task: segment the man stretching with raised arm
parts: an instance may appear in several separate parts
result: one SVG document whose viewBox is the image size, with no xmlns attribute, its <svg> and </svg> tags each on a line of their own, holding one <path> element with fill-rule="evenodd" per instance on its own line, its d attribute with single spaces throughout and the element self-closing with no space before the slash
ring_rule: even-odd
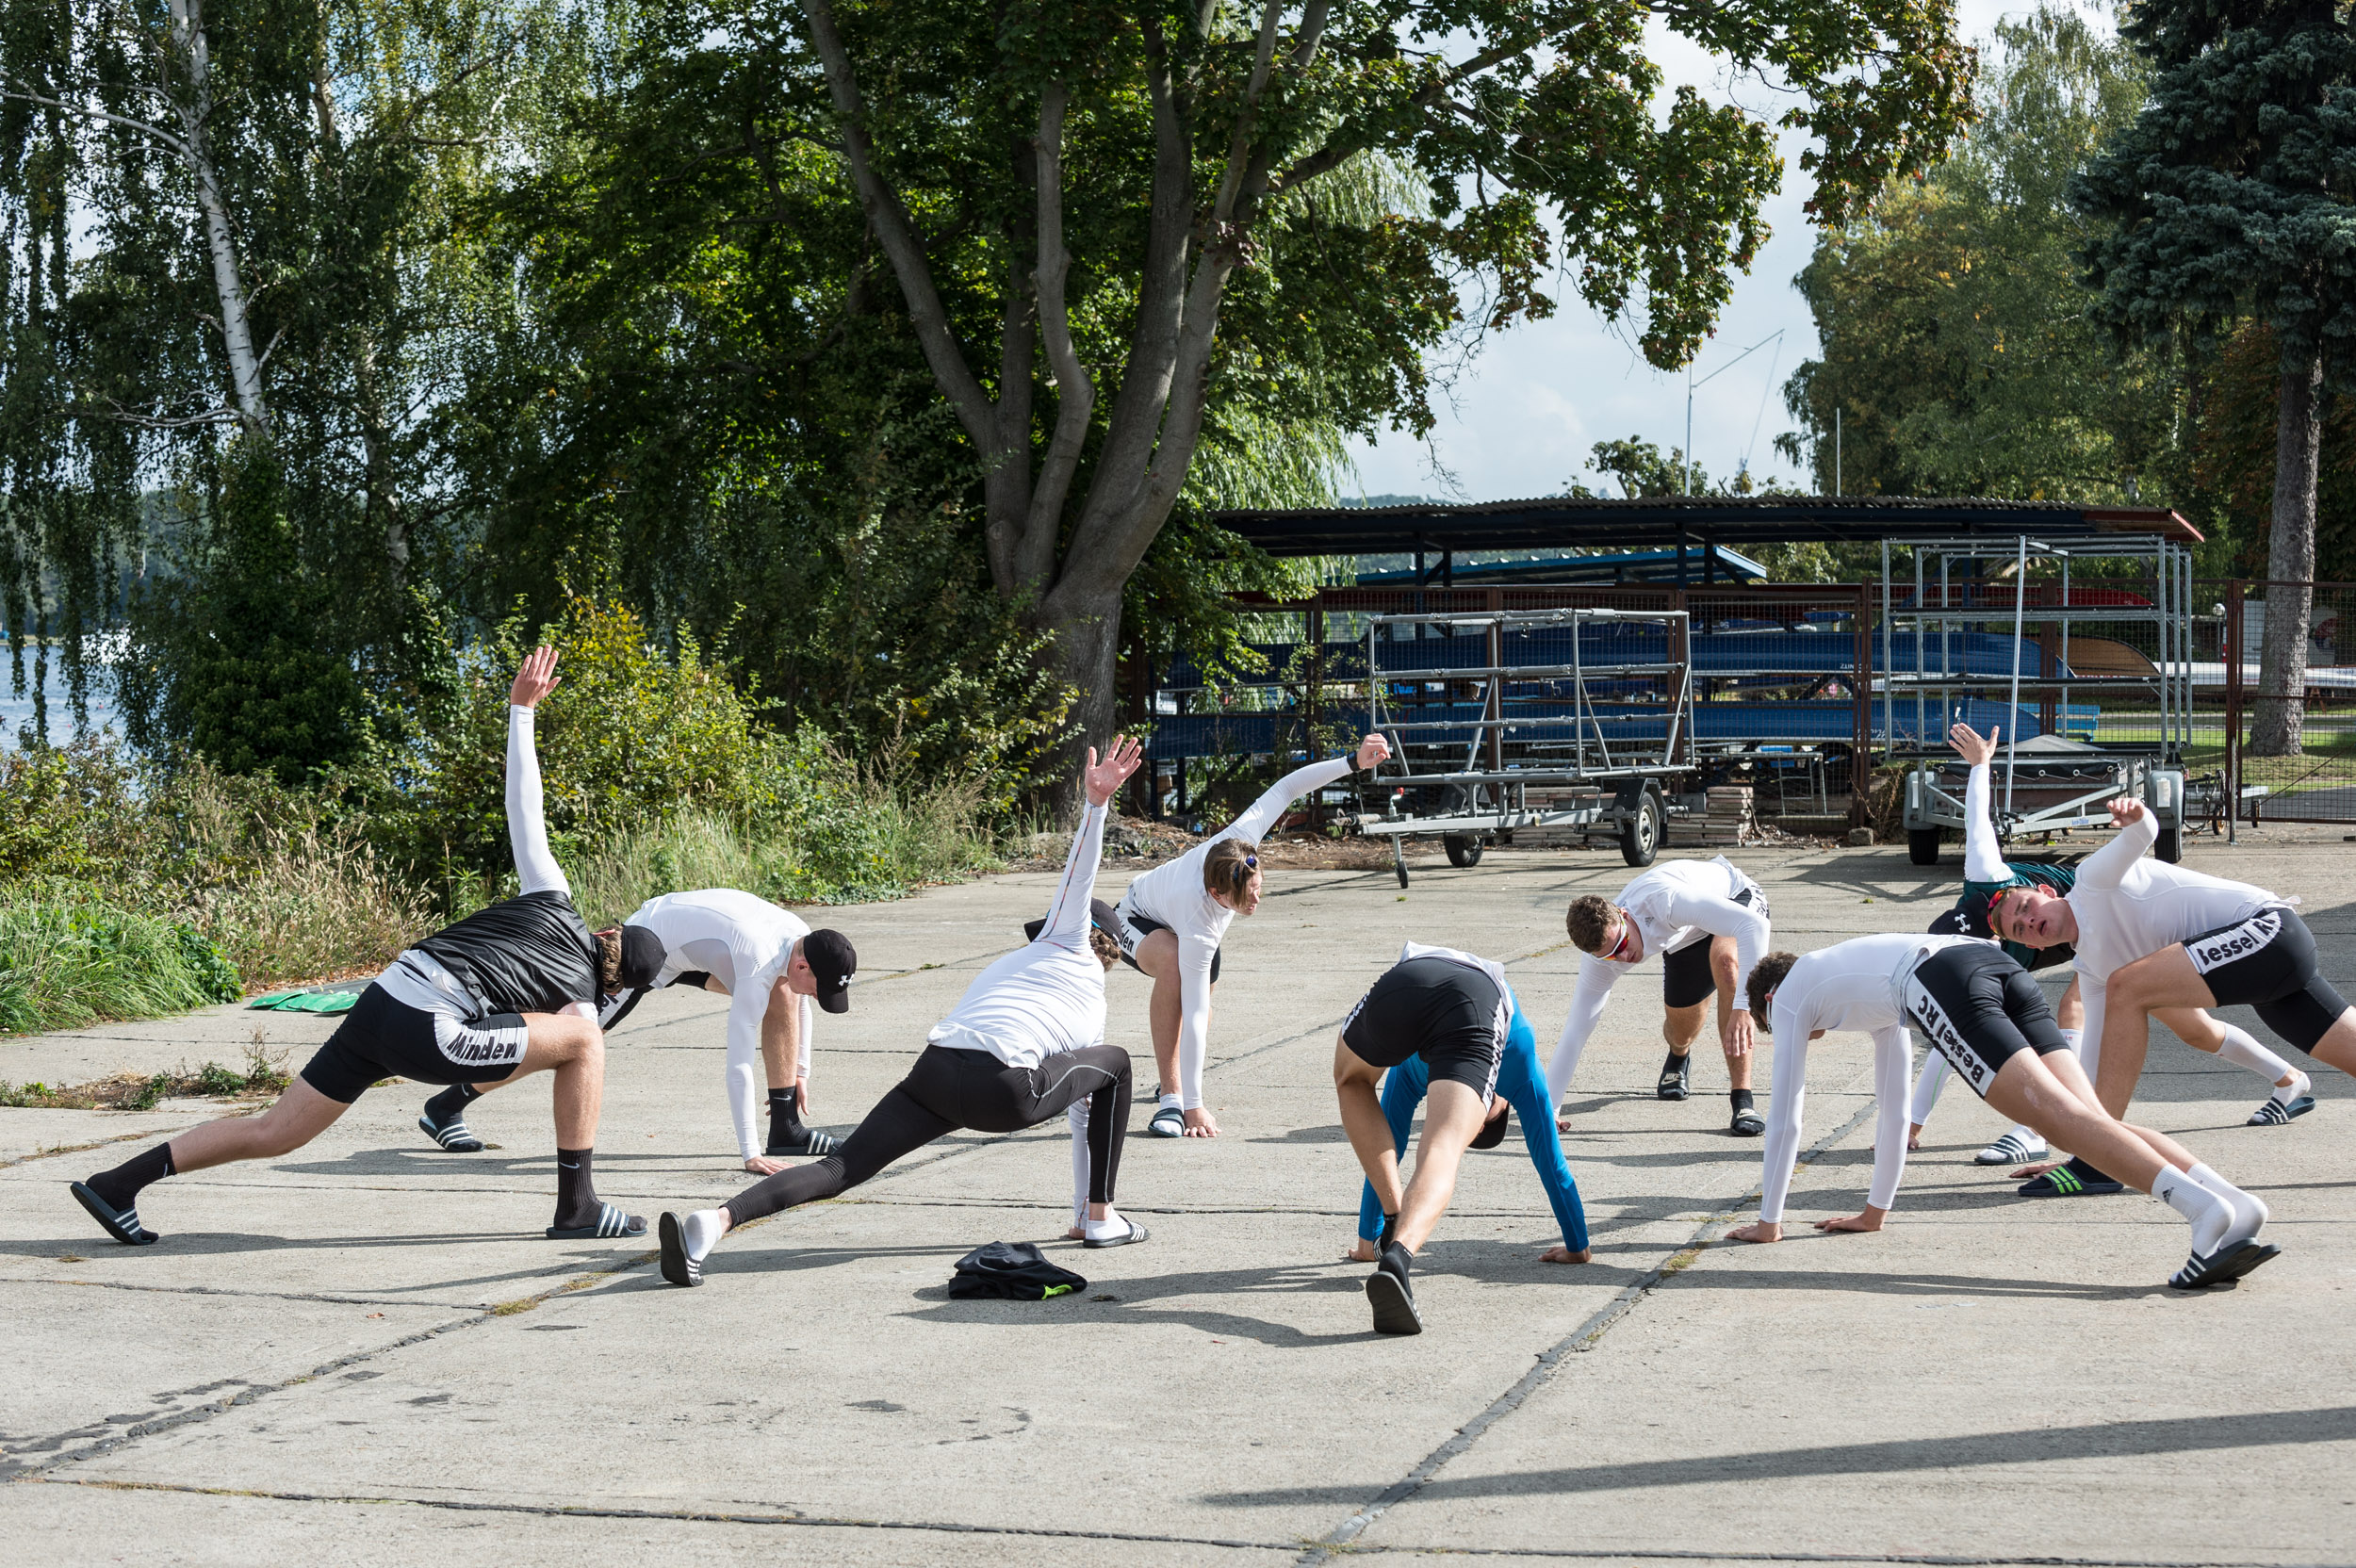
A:
<svg viewBox="0 0 2356 1568">
<path fill-rule="evenodd" d="M 1732 1135 L 1756 1136 L 1763 1131 L 1751 1088 L 1752 1020 L 1741 989 L 1770 939 L 1770 918 L 1764 890 L 1723 856 L 1708 861 L 1673 861 L 1654 866 L 1626 885 L 1615 903 L 1592 894 L 1573 900 L 1566 912 L 1566 930 L 1582 954 L 1574 998 L 1546 1073 L 1551 1103 L 1559 1106 L 1614 985 L 1648 955 L 1661 955 L 1667 1054 L 1656 1091 L 1661 1099 L 1682 1101 L 1690 1096 L 1690 1050 L 1702 1032 L 1706 1005 L 1716 997 L 1720 1043 L 1729 1072 Z"/>
<path fill-rule="evenodd" d="M 1423 1328 L 1409 1282 L 1413 1262 L 1448 1205 L 1464 1152 L 1488 1123 L 1512 1019 L 1511 994 L 1500 964 L 1459 951 L 1408 943 L 1399 960 L 1380 978 L 1347 1017 L 1336 1043 L 1333 1074 L 1343 1125 L 1385 1220 L 1376 1268 L 1364 1283 L 1378 1333 L 1415 1334 Z M 1423 1135 L 1413 1181 L 1401 1186 L 1397 1143 L 1377 1091 L 1384 1072 L 1420 1056 L 1428 1085 Z"/>
<path fill-rule="evenodd" d="M 1295 800 L 1358 772 L 1370 771 L 1389 755 L 1388 743 L 1381 734 L 1367 734 L 1355 754 L 1304 766 L 1285 776 L 1218 834 L 1178 858 L 1133 878 L 1116 907 L 1123 960 L 1152 978 L 1149 1021 L 1159 1076 L 1159 1102 L 1148 1124 L 1149 1135 L 1167 1137 L 1213 1137 L 1219 1131 L 1202 1096 L 1213 988 L 1219 975 L 1222 939 L 1235 917 L 1254 914 L 1261 901 L 1264 883 L 1258 857 L 1259 841 Z"/>
<path fill-rule="evenodd" d="M 600 1111 L 604 1065 L 602 1035 L 595 1020 L 598 998 L 648 984 L 663 960 L 660 938 L 635 925 L 591 932 L 572 905 L 568 881 L 548 849 L 534 740 L 534 708 L 558 683 L 555 651 L 542 646 L 526 659 L 510 690 L 505 805 L 521 894 L 472 914 L 405 951 L 376 979 L 285 1093 L 261 1116 L 223 1119 L 195 1128 L 71 1187 L 75 1200 L 117 1240 L 139 1246 L 159 1238 L 142 1226 L 135 1207 L 140 1191 L 160 1178 L 242 1160 L 278 1157 L 304 1146 L 332 1125 L 372 1084 L 390 1075 L 446 1085 L 499 1083 L 546 1070 L 554 1075 L 558 1193 L 549 1239 L 619 1238 L 645 1234 L 646 1221 L 597 1200 L 592 1174 L 592 1149 Z"/>
<path fill-rule="evenodd" d="M 1908 1052 L 1904 1031 L 1911 1025 L 1991 1105 L 2063 1147 L 2086 1152 L 2136 1187 L 2167 1201 L 2191 1225 L 2191 1258 L 2167 1282 L 2189 1290 L 2246 1275 L 2280 1250 L 2257 1238 L 2267 1214 L 2264 1203 L 2219 1177 L 2163 1134 L 2119 1121 L 2104 1111 L 2032 978 L 1991 942 L 1954 936 L 1890 934 L 1856 939 L 1804 956 L 1771 954 L 1754 969 L 1747 993 L 1760 1028 L 1777 1041 L 1770 1106 L 1775 1119 L 1765 1144 L 1760 1220 L 1727 1233 L 1730 1240 L 1767 1243 L 1781 1240 L 1783 1211 L 1799 1144 L 1808 1041 L 1833 1030 L 1863 1031 L 1873 1037 L 1878 1116 L 1874 1171 L 1867 1207 L 1857 1217 L 1818 1222 L 1826 1231 L 1878 1231 L 1892 1205 L 1903 1167 Z"/>
<path fill-rule="evenodd" d="M 1949 730 L 1950 744 L 1971 766 L 1966 793 L 1965 888 L 1956 905 L 1930 925 L 1931 932 L 1989 938 L 1997 935 L 1989 921 L 1993 909 L 2018 890 L 2031 888 L 2067 898 L 2079 874 L 2074 867 L 2004 861 L 1992 821 L 1991 762 L 2000 730 L 1984 739 L 1961 723 Z M 2197 1008 L 2162 1012 L 2160 1020 L 2187 1043 L 2264 1076 L 2275 1091 L 2248 1119 L 2249 1126 L 2282 1125 L 2314 1107 L 2309 1079 L 2239 1027 L 2222 1023 Z M 2020 1164 L 2047 1152 L 2042 1138 L 2018 1125 L 1974 1156 L 1979 1165 Z M 1944 1058 L 1933 1053 L 1925 1062 L 1913 1096 L 1909 1147 L 1913 1149 L 1948 1074 Z M 2076 950 L 2067 941 L 2039 949 L 2005 940 L 2004 950 L 2030 972 L 2071 961 Z M 2054 1008 L 2066 1040 L 2080 1050 L 2084 1012 L 2076 975 Z M 2085 1190 L 2072 1170 L 2048 1175 L 2040 1169 L 2014 1173 L 2038 1178 L 2021 1190 L 2027 1196 L 2070 1196 Z M 2118 1184 L 2108 1182 L 2097 1190 L 2119 1191 Z"/>
<path fill-rule="evenodd" d="M 1144 1241 L 1149 1233 L 1114 1209 L 1117 1174 L 1128 1120 L 1132 1068 L 1125 1051 L 1104 1044 L 1104 972 L 1119 957 L 1118 943 L 1104 926 L 1112 913 L 1091 900 L 1108 803 L 1142 758 L 1137 742 L 1121 737 L 1101 764 L 1091 747 L 1082 777 L 1087 805 L 1047 921 L 1034 940 L 992 962 L 971 985 L 954 1011 L 935 1026 L 905 1080 L 887 1094 L 832 1154 L 765 1178 L 717 1209 L 661 1216 L 662 1273 L 676 1285 L 700 1285 L 704 1262 L 721 1238 L 738 1225 L 856 1187 L 912 1151 L 962 1127 L 1004 1135 L 1067 1114 L 1087 1158 L 1075 1149 L 1074 1178 L 1086 1190 L 1085 1246 L 1102 1248 Z"/>
<path fill-rule="evenodd" d="M 744 1168 L 764 1176 L 784 1168 L 780 1155 L 822 1156 L 837 1147 L 832 1136 L 804 1125 L 811 1058 L 812 1002 L 831 1014 L 845 1012 L 857 957 L 849 939 L 831 929 L 811 930 L 799 917 L 763 899 L 730 888 L 668 893 L 649 900 L 630 917 L 630 925 L 654 932 L 663 941 L 663 963 L 646 989 L 685 983 L 731 998 L 727 1025 L 726 1087 Z M 483 1147 L 464 1122 L 465 1107 L 488 1088 L 460 1083 L 427 1102 L 417 1125 L 447 1151 L 470 1153 Z M 610 1034 L 646 992 L 633 988 L 608 1001 L 597 1021 Z M 765 1147 L 759 1132 L 760 1089 L 765 1077 L 770 1122 Z"/>
</svg>

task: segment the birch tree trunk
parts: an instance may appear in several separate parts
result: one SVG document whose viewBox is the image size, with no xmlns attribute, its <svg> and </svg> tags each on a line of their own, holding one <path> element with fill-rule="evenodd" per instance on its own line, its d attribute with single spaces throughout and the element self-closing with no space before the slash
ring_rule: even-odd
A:
<svg viewBox="0 0 2356 1568">
<path fill-rule="evenodd" d="M 2260 680 L 2249 750 L 2254 756 L 2298 755 L 2302 748 L 2303 707 L 2315 562 L 2322 367 L 2320 355 L 2310 354 L 2303 364 L 2285 368 L 2280 386 L 2277 464 L 2267 571 L 2274 583 L 2266 592 Z"/>
<path fill-rule="evenodd" d="M 174 102 L 183 151 L 204 221 L 220 310 L 220 323 L 230 366 L 235 401 L 241 427 L 251 434 L 266 434 L 270 424 L 260 357 L 254 349 L 248 292 L 241 277 L 228 204 L 211 151 L 207 127 L 211 110 L 209 46 L 203 25 L 201 0 L 170 0 L 170 40 L 185 81 Z"/>
</svg>

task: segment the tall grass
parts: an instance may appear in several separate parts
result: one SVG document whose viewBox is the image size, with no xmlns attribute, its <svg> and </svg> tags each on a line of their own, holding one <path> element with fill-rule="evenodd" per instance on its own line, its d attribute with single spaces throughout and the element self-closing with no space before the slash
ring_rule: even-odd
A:
<svg viewBox="0 0 2356 1568">
<path fill-rule="evenodd" d="M 438 924 L 428 890 L 395 876 L 352 825 L 328 830 L 313 825 L 291 831 L 272 829 L 262 834 L 251 853 L 220 880 L 188 886 L 187 897 L 192 919 L 217 940 L 249 988 L 376 970 Z"/>
<path fill-rule="evenodd" d="M 238 996 L 238 977 L 215 946 L 190 924 L 94 903 L 79 904 L 53 901 L 0 903 L 0 1033 L 79 1027 L 95 1021 L 160 1016 Z"/>
</svg>

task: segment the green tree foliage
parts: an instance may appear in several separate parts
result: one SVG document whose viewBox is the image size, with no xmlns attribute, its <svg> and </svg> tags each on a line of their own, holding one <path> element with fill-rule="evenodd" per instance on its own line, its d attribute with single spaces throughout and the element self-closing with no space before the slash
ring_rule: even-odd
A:
<svg viewBox="0 0 2356 1568">
<path fill-rule="evenodd" d="M 1788 458 L 1809 465 L 1818 492 L 1834 492 L 1836 409 L 1840 411 L 1841 487 L 1854 494 L 2059 498 L 2120 504 L 2184 494 L 2190 464 L 2177 438 L 2184 400 L 2164 347 L 2117 355 L 2077 281 L 2080 255 L 2101 225 L 2066 204 L 2065 189 L 2102 140 L 2134 123 L 2146 97 L 2143 68 L 2125 46 L 2099 35 L 2078 12 L 2044 8 L 1997 25 L 1977 91 L 1979 120 L 1944 162 L 1922 177 L 1897 182 L 1871 214 L 1824 236 L 1797 282 L 1816 319 L 1823 357 L 1803 363 L 1785 388 L 1799 432 L 1777 438 Z"/>
<path fill-rule="evenodd" d="M 1657 116 L 1644 7 L 1502 3 L 1078 8 L 1047 0 L 1002 8 L 803 0 L 793 38 L 775 46 L 781 116 L 797 139 L 835 148 L 873 239 L 873 279 L 894 285 L 933 389 L 955 416 L 979 471 L 984 543 L 994 587 L 1047 630 L 1089 731 L 1110 719 L 1122 590 L 1180 501 L 1198 449 L 1248 417 L 1264 425 L 1427 426 L 1423 351 L 1459 325 L 1460 299 L 1481 293 L 1480 331 L 1547 314 L 1553 231 L 1571 237 L 1563 266 L 1591 306 L 1633 315 L 1645 353 L 1662 367 L 1688 360 L 1763 237 L 1758 205 L 1781 173 L 1768 125 L 1683 90 Z M 1668 26 L 1742 69 L 1777 73 L 1796 102 L 1783 122 L 1813 131 L 1818 213 L 1838 221 L 1892 173 L 1922 166 L 1964 112 L 1968 62 L 1944 5 L 1759 0 L 1663 14 Z M 1428 192 L 1428 212 L 1360 198 L 1391 172 Z"/>
<path fill-rule="evenodd" d="M 2330 0 L 2141 0 L 2128 8 L 2121 29 L 2151 69 L 2150 108 L 2112 136 L 2070 194 L 2077 208 L 2111 225 L 2086 253 L 2100 318 L 2129 342 L 2162 343 L 2180 332 L 2226 329 L 2247 314 L 2272 329 L 2279 353 L 2277 472 L 2273 489 L 2267 574 L 2277 580 L 2308 580 L 2315 574 L 2316 487 L 2324 384 L 2356 370 L 2356 40 L 2346 13 Z M 2250 749 L 2261 756 L 2299 751 L 2312 596 L 2302 588 L 2270 594 Z"/>
</svg>

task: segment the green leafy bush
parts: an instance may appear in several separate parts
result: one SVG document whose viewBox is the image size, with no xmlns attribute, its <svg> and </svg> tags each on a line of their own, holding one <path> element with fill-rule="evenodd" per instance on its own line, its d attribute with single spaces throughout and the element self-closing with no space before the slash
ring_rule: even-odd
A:
<svg viewBox="0 0 2356 1568">
<path fill-rule="evenodd" d="M 234 998 L 241 992 L 236 973 L 213 944 L 188 925 L 100 904 L 0 903 L 0 1031 L 14 1032 L 75 1027 L 97 1021 L 151 1017 Z"/>
</svg>

